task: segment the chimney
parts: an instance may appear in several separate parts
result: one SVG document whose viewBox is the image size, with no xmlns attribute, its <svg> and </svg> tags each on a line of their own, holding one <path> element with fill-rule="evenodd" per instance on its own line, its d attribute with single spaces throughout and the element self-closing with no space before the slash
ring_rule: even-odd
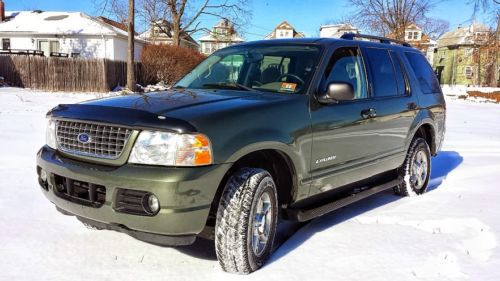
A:
<svg viewBox="0 0 500 281">
<path fill-rule="evenodd" d="M 3 22 L 5 19 L 5 5 L 3 1 L 1 0 L 0 1 L 0 22 Z"/>
</svg>

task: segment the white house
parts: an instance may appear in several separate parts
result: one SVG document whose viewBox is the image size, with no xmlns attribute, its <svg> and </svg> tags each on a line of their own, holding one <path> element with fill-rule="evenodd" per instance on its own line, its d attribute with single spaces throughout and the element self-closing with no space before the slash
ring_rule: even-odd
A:
<svg viewBox="0 0 500 281">
<path fill-rule="evenodd" d="M 138 36 L 149 43 L 157 45 L 162 44 L 173 44 L 173 39 L 165 31 L 170 29 L 170 23 L 164 20 L 160 20 L 152 23 L 150 28 Z M 183 47 L 190 48 L 195 50 L 199 50 L 200 46 L 189 34 L 185 32 L 181 32 L 181 39 L 180 45 Z"/>
<path fill-rule="evenodd" d="M 275 29 L 269 34 L 264 38 L 267 39 L 274 39 L 293 38 L 304 38 L 305 36 L 303 32 L 300 32 L 296 31 L 294 27 L 286 21 L 283 21 L 275 27 Z"/>
<path fill-rule="evenodd" d="M 233 25 L 226 19 L 222 19 L 217 25 L 215 25 L 209 33 L 199 39 L 201 43 L 201 53 L 208 55 L 218 50 L 228 46 L 244 42 L 244 41 L 236 32 Z"/>
<path fill-rule="evenodd" d="M 43 51 L 45 56 L 49 56 L 53 53 L 62 53 L 73 57 L 90 58 L 103 58 L 114 60 L 127 61 L 127 32 L 124 25 L 102 17 L 94 18 L 79 12 L 55 12 L 33 11 L 22 11 L 20 12 L 5 12 L 4 17 L 0 16 L 0 33 L 1 49 L 14 51 L 19 50 L 34 50 Z M 135 60 L 139 60 L 141 52 L 145 42 L 136 38 L 135 47 Z"/>
<path fill-rule="evenodd" d="M 344 23 L 342 24 L 322 25 L 320 28 L 320 37 L 323 37 L 340 38 L 343 34 L 348 33 L 352 33 L 359 34 L 360 30 L 352 25 L 348 23 Z"/>
</svg>

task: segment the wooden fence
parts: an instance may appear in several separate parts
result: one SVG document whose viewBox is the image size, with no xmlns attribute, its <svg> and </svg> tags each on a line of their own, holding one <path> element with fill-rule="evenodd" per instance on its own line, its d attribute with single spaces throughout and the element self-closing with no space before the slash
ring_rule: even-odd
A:
<svg viewBox="0 0 500 281">
<path fill-rule="evenodd" d="M 117 86 L 126 86 L 126 81 L 127 67 L 126 62 L 103 59 L 95 59 L 91 60 L 83 59 L 25 56 L 16 56 L 0 55 L 0 76 L 4 77 L 5 81 L 14 86 L 20 87 L 53 91 L 90 92 L 107 92 L 112 90 Z M 138 85 L 141 84 L 140 73 L 141 66 L 138 62 L 135 66 Z"/>
</svg>

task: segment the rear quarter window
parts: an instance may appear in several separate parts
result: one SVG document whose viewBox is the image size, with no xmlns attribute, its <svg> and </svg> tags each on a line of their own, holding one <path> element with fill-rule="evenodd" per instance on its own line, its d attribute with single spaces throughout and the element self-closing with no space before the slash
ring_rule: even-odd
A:
<svg viewBox="0 0 500 281">
<path fill-rule="evenodd" d="M 410 52 L 405 52 L 405 55 L 409 62 L 419 84 L 421 89 L 424 94 L 440 93 L 441 92 L 439 83 L 432 69 L 427 61 L 423 55 L 421 54 Z"/>
</svg>

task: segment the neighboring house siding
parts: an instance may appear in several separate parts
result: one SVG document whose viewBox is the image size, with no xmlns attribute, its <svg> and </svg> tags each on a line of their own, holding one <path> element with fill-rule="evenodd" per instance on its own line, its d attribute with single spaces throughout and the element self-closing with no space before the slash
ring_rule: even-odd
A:
<svg viewBox="0 0 500 281">
<path fill-rule="evenodd" d="M 87 59 L 106 58 L 105 59 L 127 61 L 127 48 L 128 50 L 127 40 L 123 38 L 115 38 L 108 36 L 101 37 L 99 36 L 80 36 L 68 38 L 61 38 L 39 35 L 32 35 L 29 37 L 11 36 L 9 37 L 4 34 L 0 34 L 0 40 L 6 38 L 10 39 L 11 49 L 30 50 L 40 50 L 40 41 L 55 41 L 59 42 L 59 48 L 58 52 L 70 54 L 79 54 L 79 57 Z M 134 59 L 139 61 L 143 45 L 139 43 L 135 43 L 135 52 Z M 48 56 L 51 54 L 47 53 L 44 55 Z"/>
<path fill-rule="evenodd" d="M 477 53 L 477 48 L 470 46 L 461 46 L 457 47 L 451 48 L 446 47 L 442 48 L 438 48 L 434 58 L 434 67 L 438 75 L 441 84 L 454 85 L 477 85 L 481 80 L 483 84 L 486 79 L 486 69 L 487 59 L 485 55 L 481 56 L 481 61 L 479 64 L 479 56 Z M 500 59 L 500 53 L 497 59 Z"/>
<path fill-rule="evenodd" d="M 9 38 L 11 50 L 39 50 L 44 51 L 44 56 L 49 56 L 51 52 L 56 52 L 63 53 L 86 59 L 92 59 L 103 58 L 113 60 L 127 61 L 127 32 L 118 28 L 114 25 L 109 25 L 114 21 L 93 18 L 81 13 L 49 12 L 10 12 L 9 15 L 14 15 L 4 22 L 0 22 L 0 43 Z M 134 58 L 136 61 L 140 60 L 140 55 L 145 41 L 137 39 L 135 43 L 135 51 Z"/>
<path fill-rule="evenodd" d="M 235 31 L 231 23 L 226 20 L 221 20 L 218 24 L 213 27 L 211 31 L 200 39 L 201 45 L 201 53 L 209 55 L 217 50 L 224 48 L 228 46 L 240 43 L 244 41 Z"/>
<path fill-rule="evenodd" d="M 127 59 L 128 48 L 128 44 L 127 40 L 119 38 L 115 38 L 112 42 L 113 42 L 113 46 L 114 53 L 113 60 L 126 61 Z M 141 44 L 137 44 L 136 42 L 134 50 L 134 56 L 135 60 L 139 61 L 140 59 L 140 53 L 141 55 L 143 45 Z"/>
<path fill-rule="evenodd" d="M 475 85 L 487 83 L 487 66 L 490 62 L 488 57 L 480 47 L 484 42 L 476 39 L 477 34 L 487 33 L 490 30 L 485 26 L 479 23 L 472 23 L 471 25 L 457 28 L 444 34 L 441 38 L 438 39 L 436 52 L 434 55 L 434 62 L 433 67 L 437 74 L 441 84 L 458 85 Z M 500 54 L 497 54 L 497 62 L 500 58 Z"/>
</svg>

